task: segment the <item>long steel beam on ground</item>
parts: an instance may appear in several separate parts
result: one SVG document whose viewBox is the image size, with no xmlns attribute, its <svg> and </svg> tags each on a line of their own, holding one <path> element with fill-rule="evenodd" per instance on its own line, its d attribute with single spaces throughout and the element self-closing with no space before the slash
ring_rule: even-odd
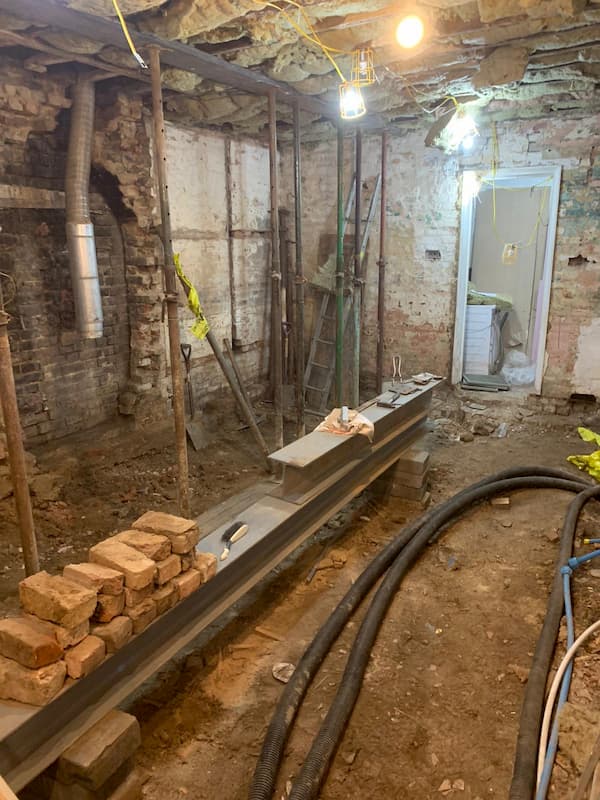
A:
<svg viewBox="0 0 600 800">
<path fill-rule="evenodd" d="M 419 391 L 414 397 L 414 424 L 411 425 L 411 397 L 403 398 L 403 414 L 396 409 L 384 409 L 373 405 L 364 412 L 372 416 L 383 435 L 364 453 L 357 453 L 349 464 L 346 454 L 333 481 L 323 481 L 324 489 L 300 504 L 270 494 L 251 504 L 234 518 L 249 523 L 248 535 L 235 544 L 227 561 L 221 562 L 216 576 L 173 609 L 166 613 L 88 676 L 78 681 L 45 707 L 38 709 L 17 704 L 1 704 L 0 725 L 0 771 L 14 791 L 19 791 L 50 764 L 71 744 L 109 711 L 125 700 L 141 685 L 262 579 L 311 535 L 398 459 L 400 453 L 414 438 L 415 432 L 422 429 L 424 394 L 426 403 L 431 397 L 432 385 Z M 233 520 L 230 519 L 202 540 L 198 549 L 219 555 L 222 549 L 221 535 Z M 396 423 L 390 428 L 386 425 L 388 417 Z M 342 453 L 344 437 L 337 437 Z"/>
</svg>

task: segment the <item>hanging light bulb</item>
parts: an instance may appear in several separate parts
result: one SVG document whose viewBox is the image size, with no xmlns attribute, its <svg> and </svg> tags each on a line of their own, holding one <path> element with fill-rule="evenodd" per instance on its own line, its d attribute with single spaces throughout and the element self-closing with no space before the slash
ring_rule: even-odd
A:
<svg viewBox="0 0 600 800">
<path fill-rule="evenodd" d="M 461 145 L 466 150 L 471 149 L 474 143 L 474 139 L 479 133 L 477 126 L 474 120 L 467 111 L 464 105 L 458 103 L 455 113 L 447 124 L 445 133 L 446 139 L 446 148 L 447 152 L 452 152 L 458 149 Z"/>
<path fill-rule="evenodd" d="M 408 49 L 416 47 L 422 41 L 425 31 L 423 20 L 418 15 L 408 15 L 399 22 L 396 31 L 396 38 L 401 47 Z"/>
<path fill-rule="evenodd" d="M 350 120 L 362 117 L 366 112 L 366 108 L 363 96 L 359 86 L 357 86 L 351 82 L 344 82 L 339 85 L 340 107 L 340 114 L 341 118 Z"/>
</svg>

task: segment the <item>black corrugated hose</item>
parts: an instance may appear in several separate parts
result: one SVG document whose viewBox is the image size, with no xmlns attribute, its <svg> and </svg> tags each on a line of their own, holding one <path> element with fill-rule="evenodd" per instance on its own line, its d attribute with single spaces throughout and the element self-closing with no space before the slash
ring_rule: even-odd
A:
<svg viewBox="0 0 600 800">
<path fill-rule="evenodd" d="M 580 476 L 561 470 L 538 467 L 527 467 L 507 470 L 488 477 L 460 492 L 452 498 L 427 512 L 405 528 L 377 554 L 318 632 L 300 660 L 292 677 L 284 689 L 267 732 L 249 793 L 250 800 L 271 800 L 286 741 L 303 698 L 322 662 L 349 619 L 381 576 L 388 572 L 373 598 L 357 635 L 335 698 L 292 789 L 290 800 L 314 800 L 327 772 L 359 693 L 371 650 L 386 612 L 403 578 L 428 544 L 439 536 L 444 526 L 479 502 L 494 495 L 519 489 L 546 488 L 582 493 L 588 495 L 566 519 L 573 518 L 573 532 L 579 512 L 590 495 L 590 483 Z M 545 683 L 544 676 L 533 749 L 536 754 Z M 535 721 L 530 713 L 521 718 L 530 725 Z M 527 766 L 527 759 L 518 757 L 517 762 Z M 523 737 L 521 732 L 519 741 L 527 742 L 531 734 Z M 535 783 L 535 754 L 531 771 Z M 559 630 L 556 626 L 554 641 Z M 561 559 L 564 548 L 561 542 Z M 569 554 L 573 538 L 571 534 Z"/>
</svg>

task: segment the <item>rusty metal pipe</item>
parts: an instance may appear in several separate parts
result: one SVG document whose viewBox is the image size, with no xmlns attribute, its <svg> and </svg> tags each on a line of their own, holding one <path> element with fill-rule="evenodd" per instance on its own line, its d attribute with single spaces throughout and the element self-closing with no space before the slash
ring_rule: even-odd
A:
<svg viewBox="0 0 600 800">
<path fill-rule="evenodd" d="M 279 241 L 278 184 L 277 145 L 276 116 L 276 93 L 271 90 L 268 95 L 269 145 L 271 220 L 271 324 L 272 342 L 271 363 L 275 420 L 275 441 L 276 449 L 283 448 L 283 404 L 282 375 L 282 312 L 281 289 L 281 271 Z"/>
<path fill-rule="evenodd" d="M 354 243 L 354 269 L 353 292 L 353 348 L 352 385 L 352 405 L 356 409 L 360 403 L 360 363 L 361 341 L 362 297 L 362 206 L 361 202 L 362 192 L 362 135 L 360 129 L 357 129 L 355 135 L 355 220 Z"/>
<path fill-rule="evenodd" d="M 385 282 L 386 264 L 385 249 L 386 227 L 386 180 L 388 137 L 388 133 L 385 129 L 382 134 L 381 147 L 381 187 L 380 234 L 378 268 L 378 283 L 377 342 L 376 375 L 377 392 L 381 394 L 383 385 L 384 338 L 385 328 Z"/>
<path fill-rule="evenodd" d="M 18 522 L 26 575 L 37 573 L 40 568 L 26 468 L 25 453 L 22 436 L 7 327 L 10 315 L 0 310 L 0 401 L 6 432 L 8 454 Z"/>
<path fill-rule="evenodd" d="M 301 140 L 300 135 L 300 110 L 299 105 L 297 101 L 294 106 L 294 154 L 295 220 L 295 302 L 296 309 L 295 322 L 296 346 L 296 399 L 297 421 L 296 431 L 298 437 L 304 436 L 306 431 L 304 415 L 305 405 L 304 375 L 305 365 L 305 349 L 304 330 L 305 326 L 304 307 L 304 272 L 302 230 Z"/>
<path fill-rule="evenodd" d="M 152 91 L 152 111 L 154 148 L 162 227 L 161 231 L 164 253 L 163 273 L 169 337 L 169 347 L 178 471 L 179 512 L 185 517 L 191 516 L 189 484 L 189 475 L 185 415 L 184 384 L 180 356 L 180 334 L 178 312 L 177 278 L 174 264 L 167 177 L 166 144 L 160 68 L 160 57 L 158 48 L 152 47 L 150 51 L 150 60 Z"/>
</svg>

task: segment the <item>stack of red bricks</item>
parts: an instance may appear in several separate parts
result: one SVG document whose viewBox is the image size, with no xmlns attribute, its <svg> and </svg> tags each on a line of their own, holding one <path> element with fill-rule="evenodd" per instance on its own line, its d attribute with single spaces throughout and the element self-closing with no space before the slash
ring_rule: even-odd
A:
<svg viewBox="0 0 600 800">
<path fill-rule="evenodd" d="M 195 552 L 201 535 L 194 521 L 159 512 L 148 512 L 134 522 L 131 529 L 108 538 L 90 549 L 88 562 L 65 566 L 62 576 L 39 572 L 23 580 L 19 587 L 22 616 L 0 620 L 0 698 L 38 705 L 45 705 L 62 690 L 67 678 L 78 679 L 92 672 L 104 659 L 127 643 L 132 636 L 140 633 L 160 615 L 188 596 L 216 574 L 217 560 L 213 554 Z"/>
</svg>

